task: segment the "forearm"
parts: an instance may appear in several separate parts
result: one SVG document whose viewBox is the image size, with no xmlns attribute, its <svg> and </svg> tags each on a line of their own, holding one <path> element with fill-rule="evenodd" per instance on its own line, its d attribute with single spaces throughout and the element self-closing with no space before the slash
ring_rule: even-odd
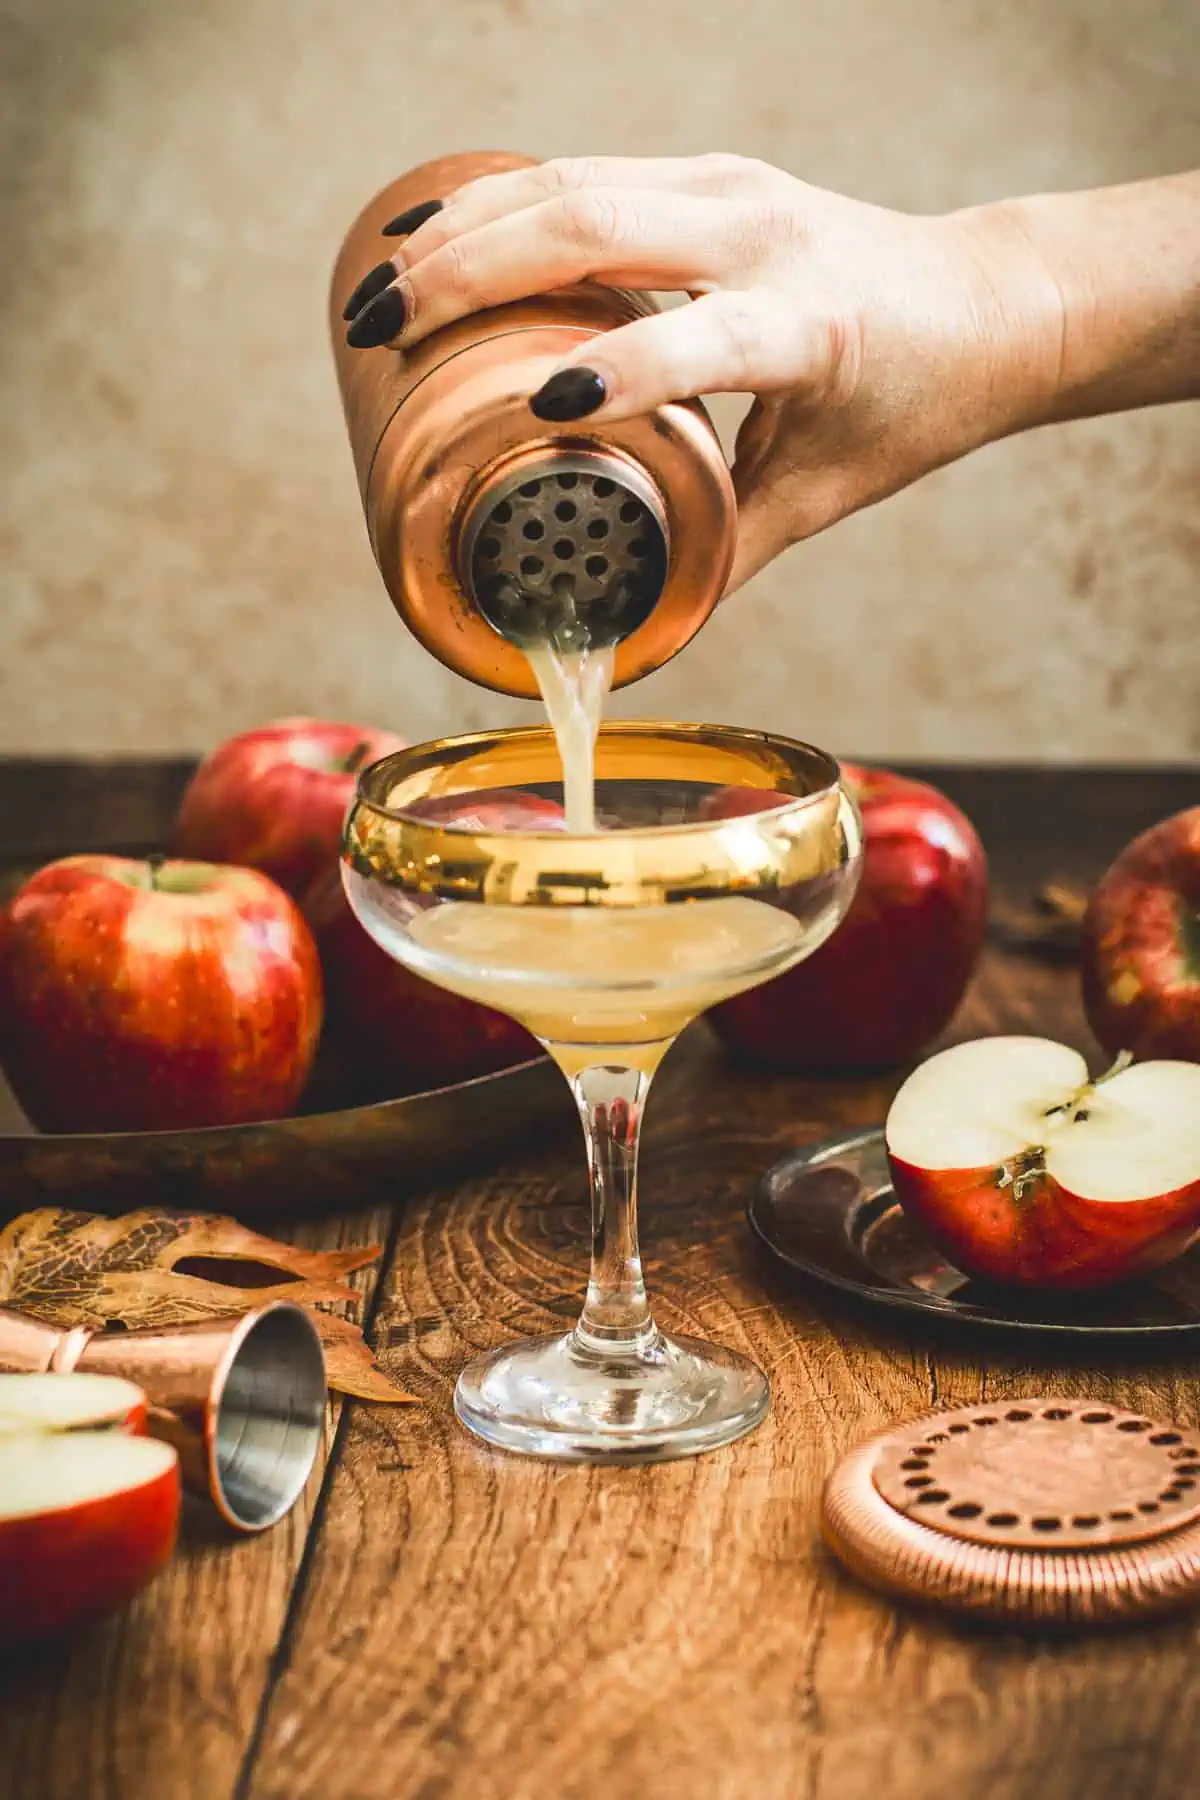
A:
<svg viewBox="0 0 1200 1800">
<path fill-rule="evenodd" d="M 1014 298 L 1008 356 L 1014 402 L 1010 429 L 1200 397 L 1200 172 L 1090 192 L 1029 197 L 980 208 L 962 218 L 970 221 L 995 302 L 1004 311 L 1010 271 Z"/>
</svg>

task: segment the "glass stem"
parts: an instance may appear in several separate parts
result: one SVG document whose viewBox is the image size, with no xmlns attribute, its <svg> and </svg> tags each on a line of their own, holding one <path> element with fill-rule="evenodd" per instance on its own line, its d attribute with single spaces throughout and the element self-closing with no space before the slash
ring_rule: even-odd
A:
<svg viewBox="0 0 1200 1800">
<path fill-rule="evenodd" d="M 651 1075 L 626 1066 L 591 1065 L 569 1077 L 582 1120 L 587 1147 L 591 1190 L 592 1232 L 591 1268 L 586 1303 L 575 1333 L 576 1344 L 588 1353 L 619 1357 L 640 1357 L 657 1337 L 645 1290 L 638 1244 L 636 1177 L 642 1115 Z"/>
</svg>

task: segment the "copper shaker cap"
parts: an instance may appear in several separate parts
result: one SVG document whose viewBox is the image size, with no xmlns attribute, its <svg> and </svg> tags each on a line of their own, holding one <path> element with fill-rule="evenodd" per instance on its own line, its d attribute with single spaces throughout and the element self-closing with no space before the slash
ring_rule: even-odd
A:
<svg viewBox="0 0 1200 1800">
<path fill-rule="evenodd" d="M 1011 1623 L 1053 1624 L 1112 1623 L 1182 1607 L 1200 1594 L 1200 1435 L 1101 1402 L 1050 1396 L 998 1402 L 936 1413 L 875 1437 L 851 1451 L 831 1473 L 823 1498 L 823 1532 L 830 1547 L 859 1578 L 890 1595 Z"/>
<path fill-rule="evenodd" d="M 334 354 L 371 546 L 391 599 L 413 634 L 442 662 L 481 685 L 532 698 L 538 690 L 522 645 L 554 636 L 569 648 L 572 637 L 615 644 L 614 686 L 626 684 L 662 665 L 688 642 L 722 598 L 736 543 L 736 505 L 729 471 L 717 435 L 699 401 L 668 403 L 641 417 L 612 424 L 547 425 L 533 415 L 528 402 L 560 363 L 591 340 L 654 311 L 650 297 L 587 282 L 468 315 L 415 344 L 356 350 L 345 344 L 344 303 L 364 274 L 399 246 L 381 230 L 394 215 L 486 176 L 532 165 L 529 159 L 503 153 L 465 153 L 415 168 L 374 198 L 351 227 L 337 259 L 329 299 Z"/>
</svg>

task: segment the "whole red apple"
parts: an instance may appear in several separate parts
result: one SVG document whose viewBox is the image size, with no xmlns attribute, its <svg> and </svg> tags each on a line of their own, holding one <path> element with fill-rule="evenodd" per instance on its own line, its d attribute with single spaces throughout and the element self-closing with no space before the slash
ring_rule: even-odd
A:
<svg viewBox="0 0 1200 1800">
<path fill-rule="evenodd" d="M 911 1059 L 945 1027 L 958 1006 L 979 957 L 985 932 L 988 890 L 986 856 L 966 815 L 934 787 L 897 774 L 844 765 L 842 774 L 860 809 L 864 828 L 864 872 L 844 922 L 827 942 L 792 970 L 717 1007 L 710 1016 L 720 1035 L 735 1048 L 776 1066 L 794 1069 L 875 1067 Z M 726 817 L 759 810 L 770 797 L 759 790 L 719 789 L 703 807 L 708 817 Z"/>
<path fill-rule="evenodd" d="M 227 740 L 201 764 L 186 789 L 176 824 L 174 850 L 178 856 L 207 862 L 236 864 L 261 870 L 298 900 L 339 854 L 342 824 L 361 768 L 405 745 L 395 734 L 353 724 L 298 717 L 278 721 Z"/>
<path fill-rule="evenodd" d="M 1112 1054 L 1126 1048 L 1140 1057 L 1168 1057 L 1200 1062 L 1200 809 L 1199 805 L 1171 817 L 1137 837 L 1112 864 L 1092 896 L 1083 926 L 1082 963 L 1085 1008 L 1095 1036 Z"/>
<path fill-rule="evenodd" d="M 280 1117 L 293 1110 L 307 1080 L 322 1024 L 322 990 L 318 953 L 299 909 L 272 881 L 252 870 L 179 862 L 155 863 L 98 855 L 62 859 L 36 874 L 0 914 L 0 1059 L 18 1100 L 37 1128 L 57 1132 L 105 1132 L 197 1127 Z"/>
<path fill-rule="evenodd" d="M 1175 1060 L 1117 1066 L 1109 1076 L 1091 1081 L 1082 1055 L 1064 1045 L 1036 1038 L 1001 1037 L 957 1045 L 926 1061 L 901 1085 L 886 1123 L 887 1152 L 896 1196 L 960 1271 L 992 1282 L 1050 1288 L 1090 1288 L 1108 1285 L 1173 1259 L 1200 1235 L 1200 1066 Z"/>
<path fill-rule="evenodd" d="M 540 1046 L 525 1029 L 507 1016 L 436 986 L 389 957 L 358 923 L 345 896 L 338 864 L 312 888 L 303 906 L 319 946 L 325 977 L 329 1044 L 338 1067 L 369 1098 L 460 1082 L 526 1061 L 540 1054 Z M 534 795 L 497 791 L 485 797 L 439 796 L 412 809 L 440 823 L 454 823 L 475 831 L 563 828 L 562 807 Z"/>
<path fill-rule="evenodd" d="M 95 1377 L 63 1374 L 0 1376 L 0 1641 L 8 1643 L 58 1634 L 91 1621 L 129 1601 L 167 1563 L 174 1545 L 180 1510 L 178 1455 L 171 1445 L 133 1434 L 132 1414 L 145 1411 L 144 1395 L 128 1384 Z M 113 1395 L 111 1389 L 127 1389 L 134 1401 Z"/>
</svg>

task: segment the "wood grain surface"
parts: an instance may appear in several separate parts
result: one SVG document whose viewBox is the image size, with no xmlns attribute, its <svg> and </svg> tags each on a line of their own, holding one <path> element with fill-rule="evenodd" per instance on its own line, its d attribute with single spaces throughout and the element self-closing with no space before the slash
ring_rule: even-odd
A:
<svg viewBox="0 0 1200 1800">
<path fill-rule="evenodd" d="M 388 1367 L 426 1403 L 417 1409 L 349 1407 L 303 1509 L 267 1538 L 231 1545 L 192 1524 L 175 1567 L 120 1621 L 2 1668 L 0 1796 L 81 1800 L 608 1800 L 921 1800 L 932 1793 L 987 1800 L 1170 1800 L 1197 1791 L 1200 1616 L 1109 1636 L 1000 1636 L 889 1606 L 844 1577 L 818 1544 L 820 1485 L 840 1450 L 882 1425 L 938 1404 L 1057 1388 L 1200 1424 L 1194 1352 L 1156 1363 L 1109 1351 L 1098 1357 L 907 1327 L 781 1277 L 755 1251 L 743 1212 L 755 1178 L 787 1147 L 881 1117 L 897 1077 L 844 1083 L 775 1078 L 735 1067 L 700 1026 L 671 1055 L 650 1098 L 642 1187 L 647 1273 L 660 1322 L 744 1349 L 770 1373 L 775 1401 L 767 1424 L 730 1450 L 658 1469 L 586 1469 L 537 1464 L 483 1450 L 454 1424 L 449 1397 L 463 1358 L 520 1332 L 561 1328 L 577 1314 L 586 1270 L 587 1216 L 583 1155 L 574 1145 L 536 1146 L 485 1176 L 423 1195 L 394 1214 L 304 1225 L 313 1243 L 388 1234 L 389 1254 L 369 1329 Z M 1020 911 L 1044 880 L 1086 887 L 1133 832 L 1198 798 L 1195 774 L 939 770 L 936 779 L 973 813 L 991 853 L 998 913 Z M 0 768 L 0 838 L 12 860 L 75 847 L 67 828 L 81 806 L 98 833 L 109 802 L 141 844 L 155 837 L 176 790 L 161 767 L 125 767 L 118 798 L 103 775 L 72 771 L 53 797 L 60 837 L 32 830 L 48 787 L 45 772 Z M 1090 1048 L 1069 963 L 1016 953 L 993 944 L 951 1035 L 1032 1029 Z"/>
</svg>

